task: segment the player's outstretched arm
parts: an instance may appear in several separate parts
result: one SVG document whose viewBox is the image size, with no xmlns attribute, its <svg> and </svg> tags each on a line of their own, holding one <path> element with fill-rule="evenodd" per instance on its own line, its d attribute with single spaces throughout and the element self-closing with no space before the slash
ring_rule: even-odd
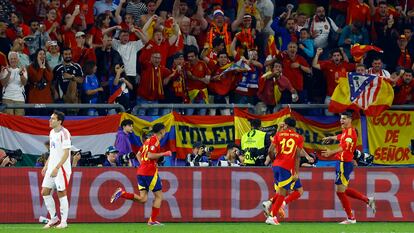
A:
<svg viewBox="0 0 414 233">
<path fill-rule="evenodd" d="M 170 151 L 167 151 L 158 153 L 148 152 L 148 158 L 151 159 L 157 159 L 163 156 L 171 156 L 172 154 L 172 152 Z"/>
</svg>

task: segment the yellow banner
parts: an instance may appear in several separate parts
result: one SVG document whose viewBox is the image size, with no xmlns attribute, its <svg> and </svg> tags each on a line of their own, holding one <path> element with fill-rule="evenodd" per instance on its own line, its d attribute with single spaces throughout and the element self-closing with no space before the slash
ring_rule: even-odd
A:
<svg viewBox="0 0 414 233">
<path fill-rule="evenodd" d="M 331 123 L 328 124 L 310 120 L 297 113 L 286 108 L 276 113 L 267 115 L 254 115 L 242 110 L 238 109 L 235 112 L 235 117 L 234 121 L 235 125 L 235 130 L 236 142 L 240 142 L 242 135 L 250 130 L 250 124 L 248 120 L 256 118 L 261 119 L 262 123 L 262 127 L 266 131 L 276 131 L 278 123 L 291 115 L 296 121 L 296 131 L 305 138 L 304 145 L 305 149 L 309 152 L 315 151 L 318 155 L 321 149 L 322 150 L 327 148 L 332 149 L 338 148 L 338 144 L 328 145 L 322 145 L 322 138 L 328 136 L 336 135 L 342 133 L 341 127 L 339 122 Z M 358 137 L 357 148 L 362 149 L 361 124 L 360 119 L 355 119 L 352 123 L 358 132 Z"/>
<path fill-rule="evenodd" d="M 414 156 L 411 155 L 409 147 L 412 138 L 414 140 L 414 129 L 413 125 L 414 117 L 414 112 L 402 111 L 386 111 L 376 117 L 367 117 L 367 123 L 369 147 L 370 154 L 374 155 L 374 163 L 388 165 L 401 165 L 414 164 Z"/>
<path fill-rule="evenodd" d="M 211 159 L 216 159 L 221 156 L 226 154 L 226 149 L 228 144 L 234 141 L 234 125 L 233 116 L 183 116 L 177 113 L 174 113 L 175 120 L 176 142 L 177 157 L 183 159 L 187 154 L 192 152 L 192 147 L 195 142 L 200 142 L 207 146 L 213 146 L 214 150 L 211 155 Z"/>
</svg>

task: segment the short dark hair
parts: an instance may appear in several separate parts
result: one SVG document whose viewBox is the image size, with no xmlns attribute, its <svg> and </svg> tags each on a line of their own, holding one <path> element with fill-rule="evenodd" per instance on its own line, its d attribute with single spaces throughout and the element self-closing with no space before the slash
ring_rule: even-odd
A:
<svg viewBox="0 0 414 233">
<path fill-rule="evenodd" d="M 159 133 L 161 130 L 165 129 L 165 125 L 162 123 L 156 123 L 152 128 L 153 133 Z"/>
<path fill-rule="evenodd" d="M 227 150 L 230 150 L 234 148 L 238 148 L 240 147 L 236 144 L 232 142 L 227 145 Z"/>
<path fill-rule="evenodd" d="M 212 41 L 212 46 L 213 48 L 219 46 L 220 44 L 224 44 L 225 43 L 223 39 L 224 38 L 219 37 L 215 37 Z"/>
<path fill-rule="evenodd" d="M 341 113 L 340 115 L 343 116 L 345 116 L 352 119 L 353 115 L 353 112 L 355 111 L 351 110 L 346 110 L 346 111 Z"/>
<path fill-rule="evenodd" d="M 54 110 L 53 115 L 54 113 L 57 117 L 58 121 L 61 121 L 62 126 L 65 118 L 65 114 L 63 112 L 56 110 Z"/>
<path fill-rule="evenodd" d="M 288 117 L 284 119 L 284 122 L 287 126 L 292 127 L 296 127 L 296 121 L 295 119 L 291 117 Z"/>
<path fill-rule="evenodd" d="M 62 50 L 62 55 L 64 51 L 71 51 L 72 53 L 72 49 L 69 47 L 64 47 Z"/>
<path fill-rule="evenodd" d="M 123 128 L 128 125 L 133 125 L 133 121 L 130 119 L 126 119 L 121 122 L 121 127 Z"/>
<path fill-rule="evenodd" d="M 188 45 L 190 46 L 186 46 L 184 51 L 185 55 L 185 58 L 188 58 L 188 54 L 193 53 L 194 53 L 194 54 L 197 58 L 198 54 L 198 50 L 197 47 L 196 47 L 193 45 Z"/>
<path fill-rule="evenodd" d="M 413 75 L 414 73 L 414 71 L 411 69 L 404 69 L 404 73 L 409 73 Z"/>
<path fill-rule="evenodd" d="M 250 120 L 250 124 L 252 128 L 259 128 L 261 125 L 261 120 L 256 118 L 257 119 L 252 119 Z"/>
<path fill-rule="evenodd" d="M 222 50 L 217 53 L 217 57 L 218 57 L 223 54 L 225 54 L 228 58 L 228 55 L 225 49 Z"/>
</svg>

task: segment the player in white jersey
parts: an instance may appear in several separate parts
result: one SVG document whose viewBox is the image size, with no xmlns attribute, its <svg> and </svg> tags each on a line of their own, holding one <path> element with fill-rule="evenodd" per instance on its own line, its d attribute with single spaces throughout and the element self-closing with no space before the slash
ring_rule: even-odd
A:
<svg viewBox="0 0 414 233">
<path fill-rule="evenodd" d="M 70 154 L 71 140 L 71 136 L 68 130 L 62 126 L 64 119 L 64 113 L 55 110 L 49 121 L 49 125 L 52 129 L 49 136 L 50 142 L 50 154 L 41 173 L 44 177 L 42 185 L 42 191 L 41 191 L 43 198 L 51 219 L 43 228 L 51 228 L 59 222 L 59 219 L 56 213 L 55 203 L 52 195 L 51 194 L 52 189 L 56 189 L 60 204 L 60 208 L 61 220 L 60 224 L 55 227 L 58 228 L 67 228 L 67 221 L 69 206 L 66 192 L 71 173 Z"/>
</svg>

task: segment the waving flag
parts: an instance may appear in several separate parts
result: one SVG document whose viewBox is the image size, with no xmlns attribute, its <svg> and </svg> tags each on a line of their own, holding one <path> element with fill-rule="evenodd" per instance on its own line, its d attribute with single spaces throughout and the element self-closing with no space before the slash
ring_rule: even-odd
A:
<svg viewBox="0 0 414 233">
<path fill-rule="evenodd" d="M 375 75 L 366 74 L 348 73 L 346 77 L 340 78 L 338 84 L 333 93 L 329 107 L 329 112 L 339 113 L 344 111 L 347 109 L 362 109 L 367 116 L 377 116 L 391 106 L 394 96 L 393 86 L 384 79 Z"/>
<path fill-rule="evenodd" d="M 355 44 L 351 47 L 351 51 L 350 49 L 351 54 L 354 58 L 355 62 L 357 62 L 361 61 L 361 60 L 365 53 L 366 53 L 369 51 L 374 51 L 378 52 L 383 53 L 383 51 L 382 49 L 372 45 L 365 45 Z"/>
<path fill-rule="evenodd" d="M 275 38 L 273 35 L 269 35 L 266 48 L 266 56 L 271 55 L 272 57 L 277 55 L 279 54 L 279 50 L 277 48 Z"/>
<path fill-rule="evenodd" d="M 222 95 L 227 95 L 230 91 L 235 89 L 238 83 L 241 79 L 242 77 L 241 72 L 249 71 L 252 69 L 242 60 L 240 60 L 235 63 L 231 64 L 231 62 L 220 69 L 224 69 L 221 73 L 217 79 L 212 79 L 208 85 L 209 90 L 210 90 L 217 94 Z M 237 71 L 238 72 L 233 72 L 233 71 Z"/>
</svg>

